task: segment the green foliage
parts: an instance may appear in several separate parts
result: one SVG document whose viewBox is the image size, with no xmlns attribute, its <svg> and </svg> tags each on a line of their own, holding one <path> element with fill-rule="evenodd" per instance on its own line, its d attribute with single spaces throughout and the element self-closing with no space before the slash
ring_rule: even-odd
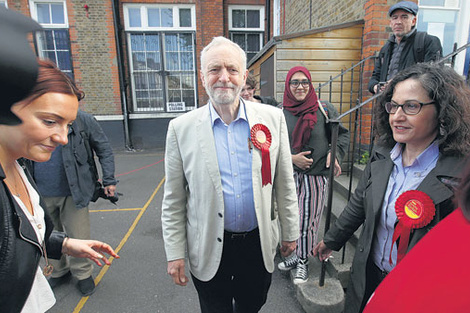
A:
<svg viewBox="0 0 470 313">
<path fill-rule="evenodd" d="M 365 151 L 362 155 L 358 162 L 362 165 L 366 165 L 368 163 L 369 159 L 370 156 L 368 151 Z"/>
</svg>

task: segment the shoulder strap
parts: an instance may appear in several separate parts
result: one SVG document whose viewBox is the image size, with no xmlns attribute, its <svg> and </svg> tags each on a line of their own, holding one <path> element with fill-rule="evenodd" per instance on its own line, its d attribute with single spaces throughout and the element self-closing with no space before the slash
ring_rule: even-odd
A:
<svg viewBox="0 0 470 313">
<path fill-rule="evenodd" d="M 425 56 L 425 51 L 424 46 L 425 38 L 427 34 L 426 32 L 421 32 L 417 31 L 416 33 L 414 42 L 413 47 L 413 51 L 416 63 L 420 63 L 424 62 Z"/>
<path fill-rule="evenodd" d="M 328 121 L 329 118 L 328 115 L 328 109 L 327 104 L 323 103 L 319 100 L 318 101 L 318 106 L 320 110 Z"/>
</svg>

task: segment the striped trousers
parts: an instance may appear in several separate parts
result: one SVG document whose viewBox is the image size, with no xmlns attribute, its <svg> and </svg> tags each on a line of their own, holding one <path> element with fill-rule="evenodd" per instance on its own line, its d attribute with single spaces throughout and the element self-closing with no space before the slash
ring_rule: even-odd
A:
<svg viewBox="0 0 470 313">
<path fill-rule="evenodd" d="M 325 201 L 327 197 L 328 183 L 328 179 L 324 176 L 318 176 L 308 175 L 295 171 L 294 172 L 294 178 L 296 185 L 300 219 L 300 236 L 297 242 L 297 254 L 299 258 L 304 259 L 313 254 L 313 250 L 318 241 L 319 226 L 324 207 Z"/>
</svg>

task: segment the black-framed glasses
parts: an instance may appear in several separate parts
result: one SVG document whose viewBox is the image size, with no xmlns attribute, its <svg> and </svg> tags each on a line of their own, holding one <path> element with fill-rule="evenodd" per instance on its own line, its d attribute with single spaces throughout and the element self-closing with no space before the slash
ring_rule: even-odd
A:
<svg viewBox="0 0 470 313">
<path fill-rule="evenodd" d="M 419 113 L 422 107 L 422 106 L 427 105 L 433 104 L 436 102 L 434 100 L 430 102 L 426 103 L 424 103 L 414 100 L 408 100 L 403 104 L 399 104 L 393 101 L 387 102 L 385 104 L 385 108 L 387 113 L 391 114 L 395 114 L 397 111 L 400 106 L 406 115 L 415 115 Z"/>
<path fill-rule="evenodd" d="M 293 88 L 298 88 L 300 84 L 305 88 L 309 87 L 310 83 L 310 81 L 308 80 L 300 80 L 302 81 L 296 80 L 292 80 L 290 81 L 289 82 L 290 86 L 295 87 Z"/>
</svg>

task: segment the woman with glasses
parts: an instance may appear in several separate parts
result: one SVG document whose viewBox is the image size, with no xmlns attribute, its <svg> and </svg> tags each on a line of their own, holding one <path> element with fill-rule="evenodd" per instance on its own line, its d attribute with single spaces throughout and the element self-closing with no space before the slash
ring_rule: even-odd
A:
<svg viewBox="0 0 470 313">
<path fill-rule="evenodd" d="M 277 101 L 274 98 L 270 97 L 265 97 L 259 96 L 254 94 L 256 90 L 257 82 L 255 78 L 252 74 L 248 74 L 245 85 L 242 89 L 240 95 L 244 100 L 261 103 L 268 104 L 275 106 L 279 105 Z"/>
<path fill-rule="evenodd" d="M 450 68 L 421 63 L 413 66 L 396 75 L 379 98 L 374 109 L 374 126 L 378 140 L 367 166 L 354 194 L 343 212 L 315 249 L 315 254 L 322 260 L 328 258 L 332 250 L 339 250 L 363 223 L 363 229 L 357 245 L 346 295 L 345 312 L 361 312 L 370 296 L 383 279 L 405 256 L 408 251 L 436 224 L 455 209 L 454 196 L 454 189 L 460 178 L 464 156 L 470 152 L 470 92 L 461 77 Z"/>
<path fill-rule="evenodd" d="M 277 265 L 281 271 L 287 271 L 295 268 L 294 284 L 299 284 L 308 281 L 308 256 L 312 255 L 315 246 L 318 240 L 318 232 L 327 192 L 327 178 L 329 174 L 330 160 L 330 126 L 327 122 L 328 118 L 334 119 L 339 115 L 332 104 L 319 100 L 311 82 L 311 75 L 305 67 L 297 66 L 289 71 L 286 78 L 284 95 L 282 105 L 288 129 L 291 147 L 292 159 L 294 167 L 294 177 L 296 184 L 300 217 L 300 236 L 297 242 L 297 248 L 295 253 Z M 342 125 L 340 129 L 337 147 L 338 154 L 333 166 L 337 176 L 341 174 L 340 163 L 346 152 L 349 142 L 349 132 Z"/>
</svg>

